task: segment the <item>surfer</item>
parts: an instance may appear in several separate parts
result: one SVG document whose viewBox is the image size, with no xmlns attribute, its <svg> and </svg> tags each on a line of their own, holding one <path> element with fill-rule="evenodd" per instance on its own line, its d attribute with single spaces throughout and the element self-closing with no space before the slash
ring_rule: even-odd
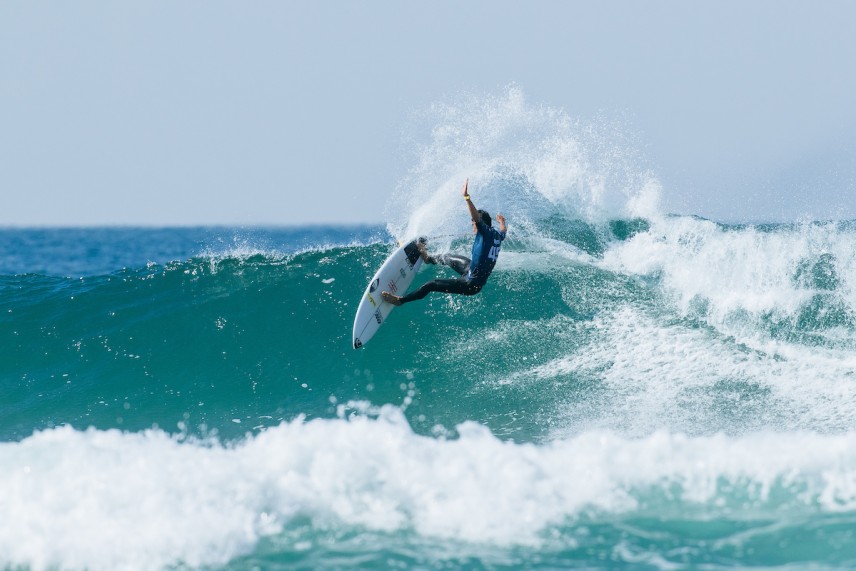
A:
<svg viewBox="0 0 856 571">
<path fill-rule="evenodd" d="M 433 292 L 467 295 L 475 295 L 482 289 L 494 267 L 501 248 L 501 243 L 506 237 L 506 221 L 502 214 L 497 214 L 496 218 L 499 224 L 499 230 L 493 229 L 491 217 L 488 212 L 476 208 L 468 193 L 468 178 L 462 188 L 462 194 L 468 208 L 472 220 L 473 232 L 476 237 L 472 249 L 472 259 L 453 254 L 429 255 L 424 240 L 417 241 L 417 247 L 424 262 L 430 264 L 440 264 L 448 266 L 462 276 L 456 279 L 437 279 L 429 281 L 413 292 L 403 296 L 396 296 L 384 290 L 381 295 L 384 300 L 396 306 L 424 298 L 428 293 Z"/>
</svg>

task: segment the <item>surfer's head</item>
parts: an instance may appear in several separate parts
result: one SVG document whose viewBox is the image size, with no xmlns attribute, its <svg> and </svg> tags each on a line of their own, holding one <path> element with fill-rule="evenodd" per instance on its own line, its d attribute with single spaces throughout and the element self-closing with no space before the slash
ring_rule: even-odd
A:
<svg viewBox="0 0 856 571">
<path fill-rule="evenodd" d="M 481 221 L 489 227 L 493 226 L 492 225 L 492 221 L 491 217 L 487 211 L 483 210 L 478 210 L 479 215 L 480 213 Z"/>
</svg>

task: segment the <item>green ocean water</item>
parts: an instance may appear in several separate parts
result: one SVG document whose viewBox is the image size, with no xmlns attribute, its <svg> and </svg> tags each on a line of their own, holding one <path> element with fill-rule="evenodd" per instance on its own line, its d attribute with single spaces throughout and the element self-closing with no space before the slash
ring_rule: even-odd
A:
<svg viewBox="0 0 856 571">
<path fill-rule="evenodd" d="M 140 430 L 156 425 L 173 432 L 180 421 L 187 432 L 203 437 L 209 428 L 228 438 L 241 437 L 248 429 L 274 425 L 303 413 L 309 418 L 328 416 L 335 412 L 330 396 L 341 402 L 369 397 L 384 404 L 403 401 L 419 378 L 444 379 L 427 390 L 412 407 L 416 431 L 427 434 L 438 423 L 449 426 L 475 419 L 511 437 L 528 440 L 541 438 L 547 425 L 535 418 L 540 406 L 523 398 L 512 407 L 494 400 L 489 391 L 468 396 L 474 384 L 484 386 L 561 354 L 565 343 L 532 330 L 532 320 L 562 336 L 561 329 L 580 329 L 608 299 L 563 302 L 563 287 L 549 274 L 554 271 L 590 286 L 609 280 L 610 298 L 621 299 L 641 290 L 638 286 L 589 267 L 569 264 L 535 276 L 515 271 L 497 275 L 485 294 L 462 302 L 442 296 L 396 312 L 397 327 L 383 328 L 367 351 L 352 351 L 348 337 L 363 284 L 391 251 L 390 242 L 360 246 L 338 246 L 286 255 L 257 254 L 203 257 L 78 278 L 29 275 L 3 277 L 5 304 L 3 376 L 16 380 L 14 398 L 31 404 L 4 416 L 2 437 L 10 441 L 59 424 Z M 531 291 L 537 291 L 552 302 L 532 306 Z M 485 335 L 494 330 L 507 332 L 507 339 L 497 340 Z M 423 271 L 424 279 L 442 275 L 442 270 Z M 527 349 L 515 353 L 510 347 L 522 344 Z M 474 336 L 473 323 L 482 323 Z"/>
<path fill-rule="evenodd" d="M 856 567 L 856 451 L 853 343 L 854 226 L 849 223 L 726 226 L 691 217 L 613 220 L 599 225 L 552 216 L 509 237 L 488 287 L 471 299 L 437 294 L 396 310 L 366 348 L 352 350 L 349 336 L 360 294 L 395 244 L 383 230 L 320 228 L 295 231 L 177 230 L 3 231 L 0 250 L 22 253 L 39 271 L 5 269 L 0 281 L 0 478 L 0 562 L 8 569 L 288 569 L 401 568 L 430 569 L 846 569 Z M 465 253 L 469 242 L 463 235 L 431 246 Z M 414 284 L 444 274 L 443 268 L 427 267 Z"/>
</svg>

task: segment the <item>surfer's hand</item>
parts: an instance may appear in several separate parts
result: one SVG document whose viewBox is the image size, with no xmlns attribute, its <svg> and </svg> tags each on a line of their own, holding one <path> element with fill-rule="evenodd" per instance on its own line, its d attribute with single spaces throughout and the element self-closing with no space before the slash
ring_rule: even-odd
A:
<svg viewBox="0 0 856 571">
<path fill-rule="evenodd" d="M 467 178 L 462 188 L 462 194 L 465 198 L 468 194 L 468 178 Z"/>
<path fill-rule="evenodd" d="M 504 216 L 500 213 L 497 213 L 496 217 L 498 222 L 500 226 L 500 230 L 504 232 L 506 231 L 506 220 Z"/>
</svg>

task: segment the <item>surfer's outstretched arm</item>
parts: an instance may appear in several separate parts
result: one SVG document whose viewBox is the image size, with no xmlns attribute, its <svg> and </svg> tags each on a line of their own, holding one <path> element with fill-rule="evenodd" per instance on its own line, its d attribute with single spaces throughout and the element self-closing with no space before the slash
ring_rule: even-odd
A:
<svg viewBox="0 0 856 571">
<path fill-rule="evenodd" d="M 465 200 L 469 210 L 473 223 L 476 224 L 481 220 L 481 216 L 471 200 L 468 191 L 468 178 L 467 178 L 462 188 L 462 194 Z"/>
<path fill-rule="evenodd" d="M 496 218 L 499 224 L 499 228 L 501 232 L 506 233 L 507 231 L 506 220 L 504 216 L 500 213 L 497 213 L 497 214 Z"/>
</svg>

